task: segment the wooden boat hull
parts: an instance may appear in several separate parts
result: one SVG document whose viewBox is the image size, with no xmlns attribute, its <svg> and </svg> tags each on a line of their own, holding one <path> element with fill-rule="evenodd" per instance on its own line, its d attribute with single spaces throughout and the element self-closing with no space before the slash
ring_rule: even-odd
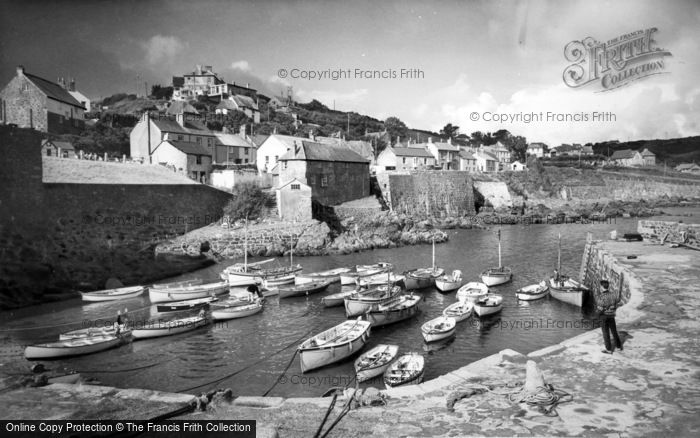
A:
<svg viewBox="0 0 700 438">
<path fill-rule="evenodd" d="M 456 302 L 444 309 L 443 314 L 445 316 L 454 318 L 457 322 L 461 322 L 467 319 L 472 315 L 473 311 L 473 304 L 468 302 L 466 303 L 460 302 Z"/>
<path fill-rule="evenodd" d="M 225 282 L 215 283 L 189 287 L 160 289 L 149 289 L 149 297 L 151 302 L 155 303 L 192 300 L 202 298 L 210 297 L 216 295 L 227 293 L 229 289 L 229 285 Z"/>
<path fill-rule="evenodd" d="M 398 286 L 394 286 L 391 293 L 387 292 L 377 297 L 371 297 L 367 295 L 360 295 L 356 297 L 349 296 L 344 299 L 344 303 L 347 317 L 353 317 L 365 314 L 368 311 L 373 307 L 387 302 L 395 297 L 401 290 Z"/>
<path fill-rule="evenodd" d="M 583 306 L 584 297 L 587 292 L 587 288 L 575 280 L 569 279 L 565 282 L 563 287 L 552 279 L 549 280 L 549 292 L 552 297 L 556 299 L 579 307 Z"/>
<path fill-rule="evenodd" d="M 270 277 L 264 277 L 262 283 L 263 287 L 267 289 L 271 289 L 276 288 L 280 286 L 286 285 L 293 284 L 295 280 L 294 274 L 288 274 L 286 275 Z"/>
<path fill-rule="evenodd" d="M 195 317 L 178 320 L 166 321 L 152 321 L 151 324 L 147 323 L 142 327 L 132 329 L 132 336 L 136 339 L 143 339 L 169 336 L 183 333 L 195 330 L 210 323 L 205 317 Z"/>
<path fill-rule="evenodd" d="M 157 305 L 157 312 L 170 312 L 187 310 L 191 310 L 208 307 L 210 303 L 216 301 L 217 299 L 213 297 L 206 297 L 192 300 L 188 300 L 176 302 L 172 302 L 165 304 L 161 304 Z"/>
<path fill-rule="evenodd" d="M 116 347 L 125 342 L 123 338 L 114 336 L 105 336 L 101 340 L 96 337 L 68 340 L 45 344 L 40 344 L 27 346 L 25 350 L 25 358 L 29 360 L 40 360 L 53 359 L 90 354 L 102 351 Z"/>
<path fill-rule="evenodd" d="M 357 324 L 364 323 L 360 334 L 352 339 L 339 345 L 335 344 L 330 346 L 322 346 L 310 348 L 305 348 L 299 347 L 300 364 L 302 373 L 341 361 L 357 353 L 363 348 L 370 336 L 370 325 L 365 321 L 357 321 Z"/>
<path fill-rule="evenodd" d="M 427 322 L 421 326 L 421 331 L 425 341 L 428 342 L 434 342 L 449 338 L 456 333 L 456 320 L 452 317 L 441 316 Z"/>
<path fill-rule="evenodd" d="M 371 324 L 373 328 L 379 327 L 399 322 L 410 318 L 416 315 L 419 310 L 419 304 L 421 300 L 421 296 L 415 296 L 413 297 L 405 297 L 411 301 L 406 300 L 408 305 L 395 309 L 391 309 L 391 308 L 383 310 L 375 308 L 371 309 L 366 313 L 367 319 Z"/>
<path fill-rule="evenodd" d="M 456 334 L 456 326 L 451 329 L 446 331 L 430 333 L 422 332 L 425 341 L 429 343 L 439 341 L 450 337 Z"/>
<path fill-rule="evenodd" d="M 438 278 L 444 274 L 444 270 L 438 268 L 428 275 L 416 275 L 414 271 L 405 273 L 404 283 L 406 290 L 412 290 L 423 289 L 435 286 L 437 278 Z"/>
<path fill-rule="evenodd" d="M 355 366 L 356 378 L 359 383 L 367 381 L 375 377 L 382 375 L 391 364 L 396 357 L 399 347 L 396 345 L 392 345 L 380 344 L 360 356 L 355 362 Z M 375 356 L 379 355 L 378 360 L 363 364 L 366 358 Z"/>
<path fill-rule="evenodd" d="M 459 289 L 456 295 L 457 299 L 463 301 L 474 302 L 480 298 L 488 294 L 489 292 L 488 286 L 483 283 L 477 282 L 470 282 L 463 286 Z"/>
<path fill-rule="evenodd" d="M 512 280 L 512 272 L 508 271 L 502 272 L 485 271 L 481 275 L 482 282 L 488 286 L 488 287 L 495 286 L 507 283 Z"/>
<path fill-rule="evenodd" d="M 401 275 L 396 275 L 392 273 L 388 274 L 384 273 L 382 274 L 377 274 L 377 275 L 364 278 L 358 278 L 356 284 L 362 287 L 369 287 L 388 284 L 393 285 L 403 282 L 405 280 L 405 276 Z"/>
<path fill-rule="evenodd" d="M 311 283 L 321 281 L 330 281 L 331 284 L 336 282 L 340 282 L 340 276 L 351 271 L 351 268 L 337 268 L 337 269 L 307 274 L 299 274 L 295 276 L 295 284 L 299 285 L 300 284 Z"/>
<path fill-rule="evenodd" d="M 303 296 L 307 296 L 311 294 L 320 292 L 324 290 L 330 285 L 330 281 L 326 280 L 326 281 L 310 283 L 305 283 L 300 285 L 284 286 L 279 287 L 278 291 L 280 298 L 299 297 Z"/>
<path fill-rule="evenodd" d="M 221 279 L 227 280 L 230 287 L 241 287 L 250 286 L 262 283 L 263 279 L 261 274 L 258 272 L 249 272 L 245 273 L 241 272 L 242 273 L 230 273 L 224 278 Z"/>
<path fill-rule="evenodd" d="M 501 311 L 503 306 L 503 300 L 502 296 L 489 294 L 486 298 L 488 299 L 487 305 L 483 302 L 484 298 L 477 300 L 474 304 L 474 313 L 481 317 L 491 315 L 497 313 Z"/>
<path fill-rule="evenodd" d="M 404 355 L 391 364 L 384 373 L 383 379 L 387 389 L 394 387 L 421 383 L 423 381 L 424 371 L 424 360 L 423 356 L 416 354 Z M 407 364 L 407 368 L 401 368 L 402 364 Z M 406 356 L 411 356 L 411 358 L 406 358 Z"/>
<path fill-rule="evenodd" d="M 138 297 L 145 291 L 145 287 L 141 286 L 128 287 L 115 289 L 91 292 L 81 292 L 82 300 L 88 302 L 97 302 L 121 300 Z"/>
<path fill-rule="evenodd" d="M 359 271 L 346 273 L 340 275 L 341 285 L 354 285 L 360 279 L 391 271 L 394 267 L 388 263 L 381 263 L 376 265 L 369 265 L 359 268 Z"/>
<path fill-rule="evenodd" d="M 453 281 L 441 279 L 437 279 L 435 282 L 435 286 L 439 291 L 444 292 L 450 292 L 459 289 L 463 284 L 462 280 L 457 281 Z"/>
<path fill-rule="evenodd" d="M 203 284 L 203 279 L 188 279 L 190 280 L 174 281 L 176 282 L 154 284 L 149 288 L 158 289 L 162 289 L 177 288 L 194 286 Z"/>
<path fill-rule="evenodd" d="M 213 320 L 227 320 L 241 318 L 254 315 L 262 311 L 263 307 L 262 302 L 258 301 L 257 302 L 245 305 L 234 307 L 216 307 L 212 309 L 211 314 Z"/>
<path fill-rule="evenodd" d="M 59 341 L 64 341 L 69 340 L 93 337 L 112 336 L 116 336 L 116 327 L 109 325 L 111 326 L 97 327 L 93 327 L 82 329 L 73 330 L 68 332 L 61 333 L 59 336 Z M 131 336 L 131 329 L 126 329 L 122 326 L 120 330 L 120 336 L 127 337 Z"/>
<path fill-rule="evenodd" d="M 335 294 L 328 295 L 322 298 L 321 301 L 325 307 L 334 307 L 343 305 L 346 297 L 348 297 L 356 292 L 356 290 L 350 290 L 348 291 L 335 293 Z"/>
<path fill-rule="evenodd" d="M 540 299 L 545 297 L 549 292 L 549 287 L 545 284 L 535 284 L 537 285 L 532 285 L 519 289 L 516 293 L 516 297 L 520 300 L 527 301 L 531 301 Z"/>
</svg>

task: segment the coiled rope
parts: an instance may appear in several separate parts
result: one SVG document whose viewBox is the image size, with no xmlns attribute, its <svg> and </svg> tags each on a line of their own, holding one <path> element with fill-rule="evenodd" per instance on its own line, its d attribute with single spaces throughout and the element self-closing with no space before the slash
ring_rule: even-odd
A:
<svg viewBox="0 0 700 438">
<path fill-rule="evenodd" d="M 528 393 L 523 393 L 522 388 L 520 391 L 512 393 L 508 395 L 509 401 L 516 403 L 525 403 L 531 406 L 538 407 L 542 413 L 548 416 L 557 416 L 556 408 L 559 404 L 569 402 L 573 400 L 573 395 L 562 390 L 556 389 L 550 384 L 546 384 L 539 386 L 533 391 Z"/>
</svg>

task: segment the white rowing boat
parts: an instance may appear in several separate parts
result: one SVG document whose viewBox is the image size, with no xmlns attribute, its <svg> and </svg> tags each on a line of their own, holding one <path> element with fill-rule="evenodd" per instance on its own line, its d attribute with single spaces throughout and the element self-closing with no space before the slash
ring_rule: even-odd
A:
<svg viewBox="0 0 700 438">
<path fill-rule="evenodd" d="M 364 314 L 374 306 L 380 304 L 387 302 L 400 293 L 402 289 L 398 286 L 386 287 L 388 286 L 378 286 L 375 288 L 358 292 L 344 298 L 344 304 L 347 317 L 353 317 Z"/>
<path fill-rule="evenodd" d="M 549 292 L 549 288 L 546 282 L 544 281 L 539 283 L 527 286 L 521 288 L 516 291 L 516 297 L 520 300 L 528 301 L 540 299 L 546 296 Z"/>
<path fill-rule="evenodd" d="M 424 374 L 425 361 L 423 355 L 413 352 L 401 356 L 386 369 L 383 379 L 387 389 L 393 387 L 410 384 L 417 384 L 422 382 Z"/>
<path fill-rule="evenodd" d="M 405 280 L 405 276 L 403 275 L 395 274 L 391 272 L 382 273 L 367 277 L 362 278 L 358 278 L 356 284 L 361 287 L 369 287 L 373 286 L 389 284 L 393 285 L 401 282 Z"/>
<path fill-rule="evenodd" d="M 489 294 L 485 296 L 478 299 L 474 302 L 474 312 L 480 317 L 489 315 L 494 314 L 502 310 L 503 297 L 501 295 L 493 294 Z"/>
<path fill-rule="evenodd" d="M 433 342 L 448 338 L 454 335 L 456 331 L 456 319 L 449 317 L 443 315 L 426 322 L 421 327 L 422 334 L 426 342 Z"/>
<path fill-rule="evenodd" d="M 479 298 L 488 294 L 489 293 L 489 289 L 487 285 L 483 283 L 479 282 L 469 282 L 463 286 L 459 289 L 456 295 L 457 299 L 461 301 L 465 301 L 474 302 Z"/>
<path fill-rule="evenodd" d="M 330 281 L 331 283 L 340 282 L 340 275 L 351 272 L 353 270 L 350 268 L 344 267 L 329 270 L 312 273 L 304 274 L 297 274 L 295 277 L 295 284 L 301 284 L 322 281 Z"/>
<path fill-rule="evenodd" d="M 472 315 L 473 309 L 473 303 L 465 300 L 466 301 L 458 301 L 450 305 L 443 310 L 443 315 L 454 318 L 458 323 L 467 319 Z"/>
<path fill-rule="evenodd" d="M 397 345 L 380 344 L 362 354 L 355 362 L 354 365 L 356 374 L 357 382 L 363 382 L 378 376 L 382 375 L 396 357 L 399 349 Z"/>
<path fill-rule="evenodd" d="M 174 335 L 191 331 L 209 324 L 209 320 L 203 316 L 196 316 L 192 317 L 176 319 L 167 321 L 157 320 L 148 321 L 142 325 L 132 328 L 132 336 L 136 339 L 142 339 L 160 337 Z"/>
<path fill-rule="evenodd" d="M 209 296 L 209 297 L 174 302 L 170 302 L 163 304 L 157 305 L 157 312 L 170 312 L 188 310 L 193 310 L 208 306 L 211 303 L 217 301 L 217 298 Z"/>
<path fill-rule="evenodd" d="M 393 265 L 385 262 L 381 262 L 373 265 L 357 265 L 354 271 L 340 274 L 341 285 L 353 285 L 357 283 L 358 279 L 369 277 L 377 274 L 389 272 L 393 269 Z"/>
<path fill-rule="evenodd" d="M 153 288 L 149 289 L 149 297 L 151 302 L 155 303 L 190 300 L 209 297 L 221 294 L 227 293 L 229 289 L 227 282 L 218 282 L 199 285 L 164 288 Z"/>
<path fill-rule="evenodd" d="M 358 319 L 356 320 L 348 320 L 334 327 L 312 337 L 302 343 L 298 348 L 302 373 L 333 363 L 340 361 L 360 351 L 370 337 L 370 322 Z"/>
<path fill-rule="evenodd" d="M 366 313 L 367 320 L 372 323 L 372 327 L 378 327 L 398 322 L 412 317 L 417 314 L 419 309 L 418 305 L 421 300 L 421 296 L 417 295 L 401 295 L 393 298 L 387 302 L 382 303 L 372 306 Z"/>
<path fill-rule="evenodd" d="M 257 298 L 252 301 L 247 301 L 236 299 L 228 300 L 211 306 L 211 314 L 213 320 L 227 320 L 241 318 L 257 314 L 263 310 L 263 304 L 261 299 Z"/>
<path fill-rule="evenodd" d="M 498 241 L 498 267 L 489 268 L 482 272 L 481 277 L 483 283 L 490 287 L 500 285 L 511 281 L 512 277 L 512 270 L 508 267 L 502 266 L 501 253 L 501 233 L 499 228 L 497 233 Z"/>
<path fill-rule="evenodd" d="M 121 300 L 140 296 L 145 290 L 145 286 L 132 286 L 126 287 L 89 292 L 81 292 L 82 300 L 88 302 L 95 302 Z"/>
<path fill-rule="evenodd" d="M 200 278 L 195 278 L 197 279 L 192 279 L 163 283 L 154 284 L 149 288 L 154 289 L 161 289 L 178 288 L 190 286 L 194 286 L 202 284 L 203 280 Z"/>
<path fill-rule="evenodd" d="M 101 327 L 92 327 L 74 330 L 62 333 L 58 336 L 60 341 L 92 337 L 109 336 L 117 336 L 117 328 L 113 323 L 112 325 Z M 122 324 L 119 328 L 119 334 L 126 337 L 131 335 L 130 329 L 124 327 Z"/>
<path fill-rule="evenodd" d="M 450 292 L 457 289 L 461 287 L 463 283 L 462 272 L 459 270 L 454 270 L 450 276 L 446 274 L 441 276 L 435 280 L 435 285 L 438 290 L 442 292 Z"/>
<path fill-rule="evenodd" d="M 26 359 L 30 360 L 53 359 L 74 356 L 90 354 L 116 347 L 127 341 L 129 338 L 118 336 L 103 335 L 105 336 L 95 336 L 72 339 L 55 342 L 32 345 L 25 347 L 25 355 Z"/>
</svg>

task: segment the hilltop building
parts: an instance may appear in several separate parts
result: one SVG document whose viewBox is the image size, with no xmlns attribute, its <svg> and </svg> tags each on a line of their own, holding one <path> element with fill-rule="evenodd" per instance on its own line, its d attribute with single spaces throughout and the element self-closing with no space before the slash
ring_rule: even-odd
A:
<svg viewBox="0 0 700 438">
<path fill-rule="evenodd" d="M 635 151 L 628 149 L 616 150 L 610 158 L 610 161 L 620 166 L 628 167 L 649 166 L 655 165 L 655 155 L 647 149 L 641 151 Z"/>
</svg>

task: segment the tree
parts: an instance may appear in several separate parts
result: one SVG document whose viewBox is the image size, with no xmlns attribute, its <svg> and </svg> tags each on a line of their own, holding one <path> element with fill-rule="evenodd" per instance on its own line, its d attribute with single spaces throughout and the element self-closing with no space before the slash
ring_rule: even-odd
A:
<svg viewBox="0 0 700 438">
<path fill-rule="evenodd" d="M 459 126 L 453 125 L 451 123 L 447 123 L 440 131 L 440 135 L 445 136 L 449 138 L 455 138 L 459 133 Z"/>
<path fill-rule="evenodd" d="M 170 100 L 172 96 L 173 92 L 173 87 L 169 86 L 153 85 L 151 89 L 151 97 L 155 99 L 164 100 Z"/>
<path fill-rule="evenodd" d="M 385 129 L 390 136 L 391 140 L 394 141 L 398 137 L 405 139 L 408 135 L 408 129 L 406 125 L 399 118 L 395 117 L 388 117 L 384 123 Z"/>
<path fill-rule="evenodd" d="M 234 186 L 232 191 L 233 199 L 227 203 L 223 210 L 224 214 L 232 221 L 241 220 L 254 220 L 261 217 L 266 205 L 270 200 L 270 195 L 254 183 L 244 183 Z"/>
</svg>

